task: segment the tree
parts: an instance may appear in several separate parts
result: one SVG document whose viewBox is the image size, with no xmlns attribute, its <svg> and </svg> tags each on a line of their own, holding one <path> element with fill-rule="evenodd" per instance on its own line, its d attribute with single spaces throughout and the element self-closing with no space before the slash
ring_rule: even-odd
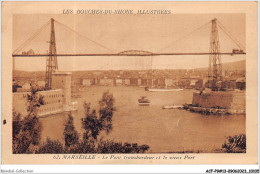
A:
<svg viewBox="0 0 260 174">
<path fill-rule="evenodd" d="M 115 109 L 113 105 L 114 101 L 113 95 L 107 92 L 104 93 L 101 100 L 99 101 L 100 109 L 97 116 L 96 110 L 90 110 L 90 103 L 84 103 L 85 111 L 85 117 L 82 121 L 82 125 L 85 130 L 82 141 L 79 140 L 79 135 L 75 128 L 74 123 L 73 117 L 70 115 L 68 116 L 68 120 L 65 126 L 63 134 L 64 134 L 65 146 L 58 140 L 52 140 L 47 138 L 46 142 L 40 143 L 40 137 L 41 125 L 37 117 L 37 108 L 43 103 L 43 99 L 39 96 L 37 96 L 36 92 L 32 91 L 30 95 L 28 95 L 28 115 L 22 119 L 20 114 L 13 112 L 13 153 L 35 153 L 40 154 L 47 153 L 51 154 L 68 153 L 74 153 L 72 154 L 81 153 L 144 153 L 149 149 L 149 145 L 142 145 L 126 143 L 123 144 L 120 142 L 96 140 L 101 130 L 105 130 L 108 134 L 112 129 L 112 119 L 113 113 Z"/>
<path fill-rule="evenodd" d="M 102 130 L 102 125 L 99 120 L 96 113 L 96 110 L 94 110 L 90 111 L 90 103 L 84 103 L 85 113 L 86 117 L 84 118 L 82 118 L 82 126 L 85 130 L 85 132 L 83 136 L 83 139 L 86 140 L 90 138 L 91 137 L 95 139 L 96 140 L 98 135 L 99 135 L 100 130 Z"/>
<path fill-rule="evenodd" d="M 64 148 L 62 144 L 59 140 L 54 140 L 54 141 L 52 140 L 48 137 L 46 141 L 46 142 L 43 143 L 36 152 L 36 153 L 41 154 L 47 153 L 52 154 L 64 153 Z"/>
<path fill-rule="evenodd" d="M 22 118 L 21 119 L 21 115 L 14 112 L 13 113 L 13 153 L 32 153 L 33 150 L 34 152 L 34 146 L 35 146 L 39 145 L 41 137 L 40 132 L 41 134 L 41 125 L 38 119 L 37 114 L 37 110 L 40 105 L 43 104 L 43 98 L 41 95 L 37 95 L 37 90 L 32 87 L 31 89 L 31 93 L 27 95 L 28 102 L 28 106 L 27 108 L 28 114 L 26 117 Z"/>
<path fill-rule="evenodd" d="M 71 114 L 69 114 L 68 117 L 68 121 L 65 126 L 64 132 L 65 146 L 69 147 L 78 143 L 79 141 L 79 137 L 78 133 L 75 129 L 74 122 L 73 118 Z"/>
<path fill-rule="evenodd" d="M 97 116 L 97 113 L 95 109 L 94 108 L 91 112 L 90 103 L 84 103 L 85 113 L 85 118 L 82 119 L 82 126 L 85 130 L 84 137 L 82 138 L 86 139 L 90 139 L 88 138 L 91 137 L 95 140 L 97 140 L 97 136 L 98 136 L 101 130 L 105 130 L 108 134 L 112 129 L 112 119 L 113 113 L 115 109 L 113 103 L 114 105 L 114 99 L 112 93 L 111 95 L 108 91 L 104 93 L 103 94 L 102 98 L 99 102 L 100 108 L 98 114 L 99 112 L 99 116 Z"/>
<path fill-rule="evenodd" d="M 112 129 L 112 119 L 113 113 L 115 110 L 114 103 L 115 99 L 114 99 L 112 94 L 107 91 L 108 92 L 103 93 L 102 99 L 99 102 L 100 108 L 99 112 L 100 116 L 100 121 L 102 125 L 102 127 L 108 134 Z"/>
<path fill-rule="evenodd" d="M 226 152 L 231 153 L 245 153 L 246 151 L 246 135 L 244 134 L 239 134 L 241 135 L 236 135 L 232 137 L 230 136 L 225 139 L 227 139 L 227 143 L 226 140 L 222 146 L 222 148 L 226 149 Z"/>
<path fill-rule="evenodd" d="M 142 153 L 146 152 L 149 148 L 149 146 L 147 145 L 142 145 L 140 146 L 136 143 L 131 143 L 133 144 L 127 143 L 122 144 L 121 142 L 105 141 L 101 141 L 98 143 L 97 152 L 98 153 Z"/>
<path fill-rule="evenodd" d="M 21 129 L 22 125 L 21 122 L 22 124 L 21 119 L 22 121 L 21 115 L 20 113 L 16 113 L 14 110 L 12 114 L 13 114 L 12 126 L 13 128 L 13 135 L 12 133 L 13 140 L 13 142 L 15 138 L 19 133 Z"/>
<path fill-rule="evenodd" d="M 97 153 L 96 146 L 95 148 L 95 143 L 94 141 L 82 140 L 84 141 L 80 141 L 74 145 L 69 148 L 68 148 L 65 150 L 67 154 L 68 153 L 76 154 L 91 153 Z"/>
<path fill-rule="evenodd" d="M 33 116 L 31 117 L 37 116 L 37 112 L 39 107 L 42 105 L 44 105 L 44 101 L 43 96 L 39 94 L 39 95 L 37 94 L 38 90 L 37 87 L 33 86 L 31 86 L 31 90 L 30 94 L 27 94 L 28 107 L 27 108 L 28 116 Z"/>
<path fill-rule="evenodd" d="M 32 117 L 28 115 L 26 117 L 19 121 L 13 121 L 13 129 L 14 127 L 13 134 L 13 153 L 30 153 L 30 152 L 32 149 L 33 151 L 32 146 L 35 146 L 39 144 L 40 140 L 41 125 L 37 117 L 36 116 Z M 15 114 L 14 117 L 16 117 Z M 28 148 L 30 147 L 31 149 Z"/>
<path fill-rule="evenodd" d="M 136 143 L 131 144 L 127 143 L 122 144 L 122 142 L 106 141 L 101 140 L 97 141 L 98 136 L 102 130 L 108 133 L 112 130 L 112 119 L 114 111 L 115 111 L 114 102 L 115 101 L 113 95 L 107 91 L 107 92 L 103 93 L 102 98 L 99 103 L 100 108 L 97 117 L 97 111 L 94 109 L 91 110 L 90 103 L 84 103 L 85 113 L 85 118 L 82 119 L 82 126 L 85 130 L 83 137 L 83 141 L 76 145 L 78 147 L 73 149 L 75 153 L 143 153 L 147 151 L 150 147 L 147 145 L 142 145 L 140 146 Z M 96 148 L 94 148 L 95 146 L 96 144 Z"/>
</svg>

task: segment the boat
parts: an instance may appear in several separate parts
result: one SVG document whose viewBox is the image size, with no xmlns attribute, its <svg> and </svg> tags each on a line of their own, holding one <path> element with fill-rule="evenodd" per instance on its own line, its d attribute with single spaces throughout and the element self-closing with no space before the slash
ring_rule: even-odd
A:
<svg viewBox="0 0 260 174">
<path fill-rule="evenodd" d="M 145 90 L 152 92 L 164 92 L 177 91 L 181 91 L 184 89 L 174 88 L 173 89 L 167 88 L 146 88 Z"/>
<path fill-rule="evenodd" d="M 139 106 L 140 105 L 149 105 L 150 104 L 150 100 L 145 97 L 147 96 L 142 96 L 142 97 L 138 99 Z"/>
<path fill-rule="evenodd" d="M 80 94 L 72 94 L 72 97 L 75 98 L 81 98 L 83 96 Z"/>
<path fill-rule="evenodd" d="M 161 108 L 164 109 L 181 109 L 185 106 L 179 105 L 165 105 Z"/>
</svg>

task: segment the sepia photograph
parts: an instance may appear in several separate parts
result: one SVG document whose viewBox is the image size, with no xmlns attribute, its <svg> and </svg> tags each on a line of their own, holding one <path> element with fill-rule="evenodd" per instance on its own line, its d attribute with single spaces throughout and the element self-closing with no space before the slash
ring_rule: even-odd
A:
<svg viewBox="0 0 260 174">
<path fill-rule="evenodd" d="M 176 14 L 165 16 L 154 16 L 150 15 L 142 16 L 123 14 L 119 16 L 113 15 L 80 16 L 46 15 L 28 14 L 30 15 L 14 15 L 13 23 L 13 61 L 13 153 L 188 153 L 246 153 L 245 109 L 246 77 L 245 14 Z"/>
<path fill-rule="evenodd" d="M 13 13 L 8 25 L 12 29 L 8 31 L 10 50 L 2 64 L 2 69 L 8 69 L 8 84 L 2 88 L 2 94 L 10 97 L 8 104 L 3 101 L 6 110 L 2 116 L 2 131 L 9 125 L 7 136 L 11 155 L 29 155 L 39 158 L 44 158 L 56 161 L 91 160 L 100 163 L 125 163 L 138 164 L 138 160 L 148 163 L 169 163 L 174 163 L 174 160 L 195 163 L 199 155 L 226 155 L 235 158 L 234 154 L 247 155 L 253 147 L 249 144 L 256 132 L 249 134 L 248 120 L 257 120 L 251 128 L 258 127 L 257 110 L 249 112 L 258 101 L 251 94 L 257 91 L 257 81 L 253 81 L 258 69 L 250 65 L 258 58 L 252 55 L 252 42 L 248 41 L 248 23 L 253 22 L 246 12 L 208 12 L 201 13 L 189 11 L 182 13 L 171 8 L 153 8 L 144 8 L 144 6 L 117 6 L 115 1 L 112 7 L 71 7 L 65 6 L 55 13 L 50 10 L 45 12 Z M 216 164 L 220 159 L 215 158 L 211 161 Z M 7 32 L 4 27 L 1 32 Z"/>
</svg>

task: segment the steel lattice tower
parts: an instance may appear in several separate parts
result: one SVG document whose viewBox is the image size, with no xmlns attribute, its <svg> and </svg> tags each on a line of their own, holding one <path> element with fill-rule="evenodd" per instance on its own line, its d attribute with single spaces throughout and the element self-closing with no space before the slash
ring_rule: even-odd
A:
<svg viewBox="0 0 260 174">
<path fill-rule="evenodd" d="M 216 18 L 212 20 L 212 25 L 210 39 L 210 51 L 209 62 L 208 75 L 209 83 L 212 82 L 211 88 L 213 91 L 217 91 L 221 89 L 222 75 L 222 67 L 220 50 L 220 46 L 218 32 L 217 24 L 217 20 Z M 219 83 L 220 85 L 220 86 L 218 85 Z"/>
<path fill-rule="evenodd" d="M 54 20 L 55 19 L 51 18 L 51 31 L 50 35 L 49 50 L 49 55 L 46 59 L 46 70 L 45 87 L 47 89 L 51 89 L 52 87 L 52 72 L 54 72 L 58 70 L 57 58 L 56 53 L 56 48 L 55 35 L 54 24 Z"/>
</svg>

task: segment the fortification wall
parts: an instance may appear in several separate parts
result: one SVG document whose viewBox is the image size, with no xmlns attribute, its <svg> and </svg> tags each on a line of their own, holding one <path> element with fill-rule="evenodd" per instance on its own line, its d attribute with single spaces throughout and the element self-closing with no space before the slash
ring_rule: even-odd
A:
<svg viewBox="0 0 260 174">
<path fill-rule="evenodd" d="M 56 89 L 58 90 L 54 90 L 42 91 L 38 92 L 38 94 L 43 96 L 44 104 L 45 105 L 41 105 L 38 109 L 38 114 L 39 116 L 43 116 L 56 113 L 59 113 L 63 111 L 62 96 L 62 90 L 60 89 Z M 29 92 L 15 92 L 17 93 L 13 93 L 13 105 L 12 103 L 13 109 L 14 111 L 21 114 L 22 116 L 23 117 L 27 115 L 27 105 L 28 107 L 27 95 L 31 93 Z"/>
<path fill-rule="evenodd" d="M 246 95 L 245 91 L 240 91 L 242 92 L 235 92 L 231 93 L 233 94 L 233 101 L 231 105 L 231 109 L 238 110 L 245 110 L 246 108 Z"/>
<path fill-rule="evenodd" d="M 210 108 L 218 107 L 228 109 L 234 109 L 245 110 L 245 92 L 216 92 L 212 91 L 210 92 L 202 92 L 204 93 L 197 92 L 193 93 L 193 97 L 192 104 L 193 106 L 197 106 L 201 107 Z"/>
<path fill-rule="evenodd" d="M 23 116 L 27 115 L 27 94 L 29 94 L 29 92 L 16 92 L 12 94 L 12 107 L 14 111 L 21 114 L 21 116 Z"/>
<path fill-rule="evenodd" d="M 219 106 L 218 107 L 229 109 L 231 108 L 231 104 L 233 99 L 232 98 L 232 94 L 228 93 L 220 92 L 215 92 L 211 91 L 213 92 L 209 92 L 201 93 L 197 92 L 193 93 L 193 98 L 192 105 L 196 106 L 210 108 Z"/>
</svg>

